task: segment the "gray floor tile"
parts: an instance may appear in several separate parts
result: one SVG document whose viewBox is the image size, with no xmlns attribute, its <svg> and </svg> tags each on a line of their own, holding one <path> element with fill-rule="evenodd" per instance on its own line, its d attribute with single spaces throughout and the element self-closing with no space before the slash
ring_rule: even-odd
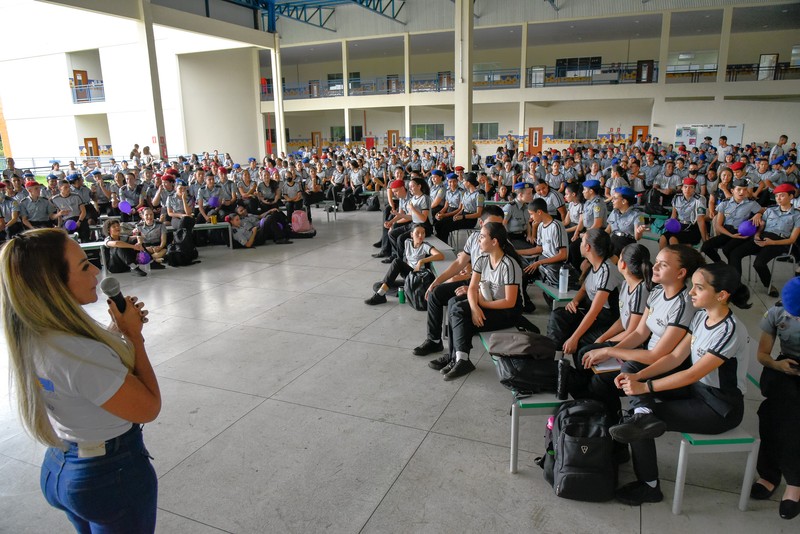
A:
<svg viewBox="0 0 800 534">
<path fill-rule="evenodd" d="M 356 532 L 364 524 L 425 436 L 421 431 L 274 401 L 267 401 L 160 480 L 161 492 L 160 506 L 166 510 L 222 529 L 239 532 Z"/>
<path fill-rule="evenodd" d="M 313 267 L 283 263 L 242 277 L 231 282 L 232 286 L 253 288 L 272 289 L 297 292 L 303 292 L 325 283 L 335 277 L 348 271 L 329 267 Z"/>
<path fill-rule="evenodd" d="M 227 532 L 184 517 L 162 510 L 158 510 L 156 530 L 156 534 L 217 534 Z"/>
<path fill-rule="evenodd" d="M 39 484 L 40 467 L 6 458 L 0 457 L 0 519 L 0 531 L 12 533 L 38 534 L 44 532 L 74 532 L 74 529 L 64 513 L 49 506 L 41 492 Z"/>
<path fill-rule="evenodd" d="M 163 314 L 230 324 L 238 324 L 250 317 L 255 316 L 299 295 L 295 292 L 270 289 L 261 289 L 241 287 L 228 285 L 209 290 L 164 307 L 159 311 Z"/>
<path fill-rule="evenodd" d="M 340 345 L 341 341 L 329 338 L 291 333 L 261 328 L 239 326 L 222 333 L 205 343 L 169 360 L 156 368 L 157 375 L 193 383 L 243 393 L 268 397 L 323 358 Z"/>
<path fill-rule="evenodd" d="M 365 527 L 364 533 L 395 532 L 471 532 L 538 532 L 549 533 L 600 532 L 631 533 L 639 531 L 639 509 L 612 503 L 578 503 L 557 498 L 542 477 L 541 470 L 524 472 L 512 476 L 507 470 L 507 448 L 451 437 L 430 434 L 425 440 Z M 608 530 L 601 525 L 614 526 Z"/>
<path fill-rule="evenodd" d="M 353 340 L 378 344 L 407 349 L 409 355 L 413 348 L 421 344 L 426 339 L 426 326 L 427 316 L 426 312 L 414 310 L 408 303 L 400 305 L 396 297 L 388 296 L 388 304 L 397 304 L 382 315 L 366 328 L 353 337 Z M 371 283 L 365 293 L 367 299 L 371 294 Z M 416 357 L 416 358 L 427 362 L 427 358 Z M 388 305 L 379 305 L 375 308 L 383 308 Z"/>
</svg>

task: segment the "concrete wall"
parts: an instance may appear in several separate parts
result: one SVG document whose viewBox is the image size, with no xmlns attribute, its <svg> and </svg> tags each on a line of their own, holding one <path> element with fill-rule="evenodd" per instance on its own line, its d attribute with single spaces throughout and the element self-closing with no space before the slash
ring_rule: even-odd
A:
<svg viewBox="0 0 800 534">
<path fill-rule="evenodd" d="M 251 156 L 258 157 L 265 149 L 259 145 L 257 132 L 262 128 L 257 93 L 258 87 L 257 52 L 253 49 L 238 49 L 233 50 L 206 52 L 179 56 L 181 86 L 186 89 L 181 94 L 186 136 L 186 147 L 189 152 L 199 152 L 216 149 L 230 153 L 235 160 L 244 161 Z"/>
<path fill-rule="evenodd" d="M 84 51 L 71 52 L 67 54 L 67 60 L 69 65 L 70 77 L 71 79 L 74 70 L 84 70 L 87 72 L 88 80 L 95 81 L 102 81 L 103 79 L 98 49 L 93 49 Z"/>
</svg>

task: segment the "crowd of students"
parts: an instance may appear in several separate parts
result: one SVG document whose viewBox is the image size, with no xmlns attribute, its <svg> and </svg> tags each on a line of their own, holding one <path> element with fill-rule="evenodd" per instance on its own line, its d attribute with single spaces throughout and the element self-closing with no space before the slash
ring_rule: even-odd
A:
<svg viewBox="0 0 800 534">
<path fill-rule="evenodd" d="M 549 312 L 547 334 L 578 368 L 570 388 L 574 397 L 601 400 L 611 413 L 620 413 L 620 423 L 610 428 L 617 445 L 616 457 L 621 463 L 632 456 L 636 480 L 617 489 L 617 500 L 634 505 L 662 500 L 654 439 L 667 431 L 719 433 L 735 428 L 742 421 L 751 338 L 731 307 L 750 308 L 750 289 L 741 282 L 742 258 L 755 255 L 753 264 L 769 296 L 780 296 L 771 278 L 769 260 L 790 253 L 800 232 L 800 216 L 795 197 L 798 175 L 796 147 L 783 135 L 774 146 L 729 146 L 723 136 L 715 148 L 708 139 L 695 149 L 664 147 L 651 138 L 629 146 L 579 147 L 528 155 L 501 147 L 496 158 L 485 165 L 474 157 L 471 171 L 451 164 L 451 152 L 423 153 L 422 160 L 435 159 L 429 170 L 410 167 L 417 155 L 395 169 L 388 189 L 378 256 L 393 267 L 366 304 L 381 304 L 397 276 L 440 258 L 439 250 L 425 245 L 423 233 L 446 240 L 454 229 L 474 229 L 451 265 L 440 269 L 427 291 L 427 330 L 425 339 L 412 353 L 421 356 L 444 353 L 427 364 L 449 382 L 476 369 L 469 358 L 474 333 L 512 327 L 523 313 L 535 311 L 526 287 L 536 277 L 555 287 L 561 267 L 569 269 L 571 281 L 580 288 L 566 307 Z M 752 486 L 751 498 L 768 499 L 784 477 L 787 485 L 778 511 L 785 520 L 800 515 L 800 455 L 797 447 L 800 417 L 780 412 L 800 399 L 800 351 L 783 331 L 800 332 L 800 277 L 784 285 L 783 300 L 767 311 L 758 352 L 768 386 L 760 412 L 763 446 L 759 458 L 759 480 Z M 659 240 L 659 253 L 652 263 L 648 249 L 639 242 L 655 215 L 668 219 Z M 591 369 L 616 357 L 618 370 L 596 374 Z M 776 335 L 780 336 L 782 353 L 776 360 L 771 353 Z M 631 410 L 622 415 L 620 396 L 631 398 Z M 445 312 L 449 348 L 442 342 Z M 411 247 L 401 245 L 411 231 L 414 236 Z"/>
</svg>

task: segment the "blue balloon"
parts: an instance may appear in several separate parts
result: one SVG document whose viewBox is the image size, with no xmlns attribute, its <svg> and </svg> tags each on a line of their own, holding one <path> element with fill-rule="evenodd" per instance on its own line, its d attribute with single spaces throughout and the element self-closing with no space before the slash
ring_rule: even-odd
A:
<svg viewBox="0 0 800 534">
<path fill-rule="evenodd" d="M 738 229 L 738 233 L 743 236 L 748 237 L 754 236 L 759 228 L 749 220 L 745 220 L 739 225 Z"/>
<path fill-rule="evenodd" d="M 70 219 L 71 220 L 67 220 L 64 224 L 64 228 L 69 232 L 74 232 L 76 231 L 78 227 L 78 223 L 74 220 Z"/>
<path fill-rule="evenodd" d="M 679 221 L 675 219 L 668 219 L 665 223 L 664 227 L 667 232 L 673 233 L 677 233 L 681 231 L 681 225 Z"/>
</svg>

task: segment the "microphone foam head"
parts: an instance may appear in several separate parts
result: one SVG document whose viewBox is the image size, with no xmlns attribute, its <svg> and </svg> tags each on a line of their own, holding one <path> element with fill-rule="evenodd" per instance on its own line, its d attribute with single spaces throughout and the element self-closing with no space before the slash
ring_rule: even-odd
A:
<svg viewBox="0 0 800 534">
<path fill-rule="evenodd" d="M 120 285 L 117 279 L 113 277 L 106 277 L 101 281 L 100 286 L 101 291 L 107 296 L 111 297 L 120 293 Z"/>
</svg>

